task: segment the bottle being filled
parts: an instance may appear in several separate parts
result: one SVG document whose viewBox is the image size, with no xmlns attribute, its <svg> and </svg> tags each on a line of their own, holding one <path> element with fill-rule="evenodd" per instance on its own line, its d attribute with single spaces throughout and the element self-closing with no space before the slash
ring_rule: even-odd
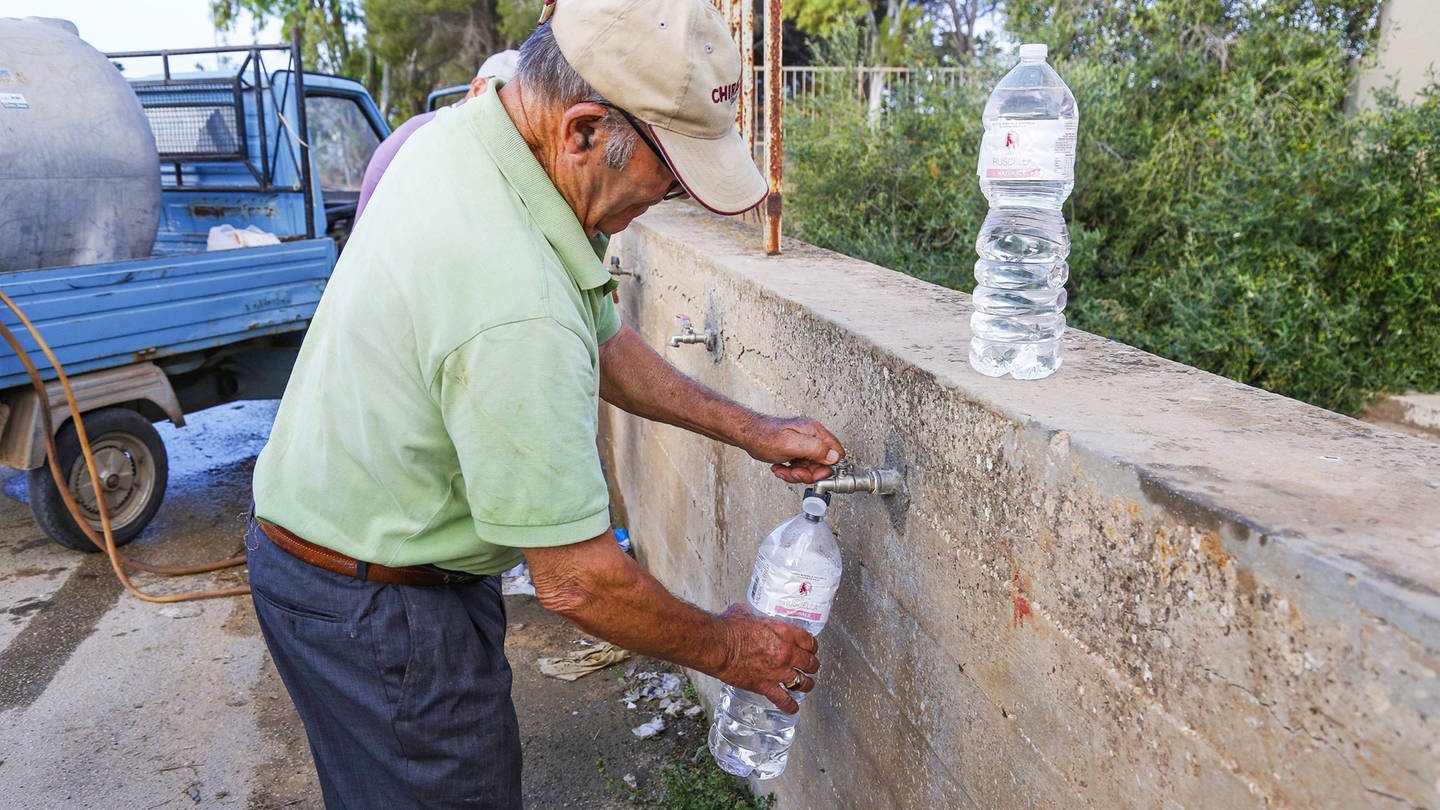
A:
<svg viewBox="0 0 1440 810">
<path fill-rule="evenodd" d="M 800 513 L 776 527 L 762 543 L 758 551 L 747 596 L 749 605 L 758 612 L 796 625 L 817 636 L 827 622 L 833 599 L 840 582 L 842 567 L 838 544 L 823 518 L 828 508 L 829 495 L 806 490 Z M 763 696 L 724 685 L 707 742 L 720 768 L 743 778 L 753 774 L 762 780 L 777 777 L 785 770 L 798 716 L 784 713 Z M 807 696 L 804 692 L 790 691 L 797 704 Z"/>
<path fill-rule="evenodd" d="M 980 259 L 976 263 L 970 365 L 983 374 L 997 377 L 1009 374 L 1017 379 L 1041 379 L 1055 372 L 1062 365 L 1061 340 L 1066 324 L 1064 314 L 1070 241 L 1061 206 L 1072 191 L 1079 115 L 1072 92 L 1046 60 L 1047 45 L 1027 44 L 1020 46 L 1020 63 L 1001 80 L 988 99 L 983 116 L 985 130 L 977 169 L 982 190 L 991 205 L 975 245 Z"/>
</svg>

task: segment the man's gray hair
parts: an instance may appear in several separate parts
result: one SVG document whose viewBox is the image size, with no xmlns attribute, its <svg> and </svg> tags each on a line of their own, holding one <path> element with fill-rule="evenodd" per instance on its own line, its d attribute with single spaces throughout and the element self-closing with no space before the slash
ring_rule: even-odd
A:
<svg viewBox="0 0 1440 810">
<path fill-rule="evenodd" d="M 549 24 L 541 24 L 520 47 L 516 77 L 528 93 L 534 93 L 545 104 L 558 109 L 565 109 L 575 104 L 585 102 L 610 103 L 578 74 L 565 58 L 555 40 Z M 618 112 L 608 107 L 600 126 L 607 134 L 604 158 L 607 165 L 618 170 L 625 167 L 633 155 L 639 135 Z"/>
</svg>

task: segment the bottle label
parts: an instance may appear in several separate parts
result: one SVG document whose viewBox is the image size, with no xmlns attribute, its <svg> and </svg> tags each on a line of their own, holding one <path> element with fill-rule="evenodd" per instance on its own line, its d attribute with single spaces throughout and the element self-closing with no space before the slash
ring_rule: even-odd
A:
<svg viewBox="0 0 1440 810">
<path fill-rule="evenodd" d="M 1039 119 L 1003 122 L 985 131 L 980 148 L 977 172 L 982 181 L 1030 180 L 1035 181 L 1073 181 L 1078 120 Z"/>
<path fill-rule="evenodd" d="M 809 622 L 824 622 L 839 584 L 837 579 L 793 570 L 779 569 L 761 556 L 756 561 L 748 600 L 755 609 L 775 617 L 797 619 Z"/>
</svg>

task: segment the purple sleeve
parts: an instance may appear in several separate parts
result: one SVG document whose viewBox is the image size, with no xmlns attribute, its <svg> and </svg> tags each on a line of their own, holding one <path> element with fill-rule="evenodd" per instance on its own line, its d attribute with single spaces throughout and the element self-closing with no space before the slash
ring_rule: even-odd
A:
<svg viewBox="0 0 1440 810">
<path fill-rule="evenodd" d="M 434 110 L 410 118 L 394 131 L 377 147 L 368 164 L 362 182 L 355 218 L 357 222 L 382 176 L 405 141 L 417 130 L 436 116 Z"/>
</svg>

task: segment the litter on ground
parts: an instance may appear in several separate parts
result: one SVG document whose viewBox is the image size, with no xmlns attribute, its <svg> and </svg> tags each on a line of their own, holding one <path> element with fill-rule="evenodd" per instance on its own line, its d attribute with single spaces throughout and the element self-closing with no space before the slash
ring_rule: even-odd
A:
<svg viewBox="0 0 1440 810">
<path fill-rule="evenodd" d="M 522 562 L 501 575 L 502 581 L 502 595 L 536 595 L 535 589 L 529 574 L 527 564 Z"/>
<path fill-rule="evenodd" d="M 536 660 L 541 672 L 546 675 L 567 681 L 573 681 L 587 674 L 620 662 L 630 657 L 630 652 L 604 641 L 594 645 L 556 657 L 544 657 Z"/>
<path fill-rule="evenodd" d="M 651 720 L 643 724 L 632 729 L 632 733 L 642 739 L 649 739 L 661 733 L 666 727 L 664 717 L 657 715 Z"/>
<path fill-rule="evenodd" d="M 688 718 L 694 718 L 703 713 L 703 708 L 686 697 L 683 690 L 684 680 L 679 674 L 644 671 L 635 671 L 633 667 L 625 676 L 636 684 L 624 694 L 621 699 L 629 709 L 637 709 L 640 702 L 649 701 L 657 702 L 655 708 L 667 716 L 674 717 L 682 715 Z"/>
</svg>

